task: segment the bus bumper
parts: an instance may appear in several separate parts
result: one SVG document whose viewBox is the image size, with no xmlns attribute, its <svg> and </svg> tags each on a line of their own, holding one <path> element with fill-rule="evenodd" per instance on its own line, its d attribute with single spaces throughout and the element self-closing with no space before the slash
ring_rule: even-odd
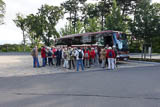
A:
<svg viewBox="0 0 160 107">
<path fill-rule="evenodd" d="M 129 55 L 125 54 L 121 55 L 117 55 L 117 60 L 123 61 L 127 61 L 129 59 Z"/>
</svg>

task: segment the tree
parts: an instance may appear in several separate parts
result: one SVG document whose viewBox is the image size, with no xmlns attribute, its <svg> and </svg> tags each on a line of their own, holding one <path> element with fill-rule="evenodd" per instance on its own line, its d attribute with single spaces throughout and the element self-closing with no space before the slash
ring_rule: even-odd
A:
<svg viewBox="0 0 160 107">
<path fill-rule="evenodd" d="M 95 18 L 95 19 L 99 20 L 99 14 L 97 6 L 97 4 L 93 4 L 89 3 L 90 4 L 84 4 L 82 8 L 81 7 L 82 16 L 81 20 L 84 24 L 84 28 L 85 32 L 89 32 L 87 30 L 88 23 L 89 25 L 90 20 Z"/>
<path fill-rule="evenodd" d="M 76 32 L 76 27 L 78 23 L 76 23 L 80 20 L 81 20 L 79 15 L 81 8 L 82 8 L 87 0 L 69 0 L 61 4 L 64 8 L 65 9 L 65 13 L 69 13 L 69 17 L 66 19 L 69 20 L 69 23 L 72 24 L 75 34 Z M 81 6 L 82 4 L 82 7 Z"/>
<path fill-rule="evenodd" d="M 149 42 L 152 37 L 158 35 L 159 31 L 158 29 L 160 18 L 159 12 L 160 10 L 159 4 L 153 4 L 151 5 L 149 0 L 145 1 L 147 0 L 142 0 L 137 7 L 135 15 L 135 19 L 132 23 L 132 25 L 131 29 L 132 33 L 137 37 L 135 38 L 141 39 L 145 42 Z"/>
<path fill-rule="evenodd" d="M 153 4 L 149 3 L 152 1 L 148 0 L 141 0 L 141 1 L 137 6 L 135 13 L 134 20 L 131 24 L 131 30 L 133 35 L 134 33 L 134 36 L 142 41 L 142 45 L 144 46 L 143 50 L 144 54 L 144 58 L 145 58 L 146 48 L 146 44 L 152 44 L 152 38 L 156 37 L 157 35 L 158 37 L 160 33 L 159 28 L 160 30 L 160 4 Z"/>
<path fill-rule="evenodd" d="M 27 26 L 26 30 L 28 34 L 28 38 L 29 38 L 32 44 L 33 45 L 37 45 L 38 46 L 41 40 L 41 36 L 43 35 L 42 30 L 43 32 L 40 21 L 40 17 L 37 15 L 31 14 L 27 16 L 26 19 L 26 26 Z"/>
<path fill-rule="evenodd" d="M 5 6 L 6 6 L 4 2 L 2 1 L 4 0 L 0 0 L 0 25 L 4 23 L 3 20 L 5 12 Z"/>
<path fill-rule="evenodd" d="M 99 16 L 101 16 L 101 30 L 104 30 L 104 26 L 105 16 L 109 14 L 110 12 L 111 4 L 112 4 L 111 0 L 101 0 L 98 4 L 97 9 L 98 7 Z"/>
<path fill-rule="evenodd" d="M 16 19 L 12 21 L 14 21 L 16 25 L 16 26 L 20 28 L 22 31 L 23 35 L 23 39 L 24 51 L 25 53 L 26 41 L 25 31 L 26 29 L 26 20 L 23 15 L 19 13 L 19 14 L 16 15 Z"/>
<path fill-rule="evenodd" d="M 63 36 L 67 35 L 74 34 L 74 32 L 72 28 L 72 25 L 70 24 L 66 24 L 63 29 L 62 27 L 60 30 L 60 35 Z"/>
<path fill-rule="evenodd" d="M 53 43 L 53 39 L 59 37 L 59 33 L 57 31 L 55 27 L 59 20 L 59 19 L 63 18 L 64 13 L 63 12 L 63 8 L 61 7 L 56 6 L 42 5 L 41 7 L 36 14 L 31 14 L 26 16 L 26 18 L 24 18 L 20 15 L 17 15 L 17 19 L 13 21 L 16 23 L 17 27 L 20 27 L 23 32 L 24 41 L 25 41 L 25 37 L 24 32 L 26 32 L 29 39 L 31 40 L 33 46 L 34 45 L 39 45 L 39 44 L 41 41 L 45 43 L 45 45 L 49 46 Z M 25 42 L 24 43 L 25 45 Z"/>
<path fill-rule="evenodd" d="M 135 11 L 136 5 L 142 0 L 117 0 L 117 5 L 120 7 L 122 15 L 125 16 L 131 15 L 134 14 L 134 9 Z"/>
<path fill-rule="evenodd" d="M 48 47 L 49 46 L 51 42 L 50 42 L 52 37 L 55 38 L 59 37 L 59 33 L 57 31 L 55 27 L 59 20 L 59 19 L 63 18 L 64 13 L 63 12 L 63 8 L 61 7 L 56 6 L 42 5 L 42 7 L 40 8 L 38 13 L 37 14 L 40 18 L 40 22 L 42 29 L 41 27 L 42 33 L 42 38 L 44 39 L 42 39 L 45 43 Z"/>
<path fill-rule="evenodd" d="M 127 24 L 124 20 L 123 22 L 123 18 L 124 18 L 121 14 L 120 8 L 117 6 L 116 0 L 114 0 L 113 3 L 112 9 L 110 14 L 106 16 L 106 20 L 105 29 L 108 30 L 113 30 L 126 32 L 127 28 Z"/>
<path fill-rule="evenodd" d="M 69 12 L 69 18 L 66 18 L 70 21 L 68 22 L 73 25 L 74 32 L 77 32 L 75 31 L 76 27 L 76 23 L 78 19 L 78 17 L 79 5 L 78 7 L 79 1 L 77 0 L 69 0 L 61 4 L 64 8 L 66 13 Z"/>
<path fill-rule="evenodd" d="M 74 29 L 72 25 L 73 24 L 68 23 L 70 24 L 66 24 L 64 28 L 61 28 L 60 33 L 62 36 L 70 35 L 71 34 L 76 34 L 74 33 L 79 34 L 80 33 L 84 33 L 84 27 L 82 26 L 84 26 L 82 22 L 79 20 L 77 23 L 75 30 Z"/>
<path fill-rule="evenodd" d="M 86 32 L 96 32 L 101 30 L 100 21 L 96 18 L 91 18 L 87 20 L 89 21 L 86 27 Z"/>
</svg>

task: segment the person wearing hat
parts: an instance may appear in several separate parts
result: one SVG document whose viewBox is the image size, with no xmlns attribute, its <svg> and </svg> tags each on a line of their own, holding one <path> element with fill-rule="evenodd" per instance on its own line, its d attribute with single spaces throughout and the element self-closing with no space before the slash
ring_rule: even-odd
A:
<svg viewBox="0 0 160 107">
<path fill-rule="evenodd" d="M 113 47 L 109 47 L 107 50 L 107 52 L 106 56 L 108 59 L 108 69 L 114 69 L 115 67 L 114 58 L 115 60 L 115 53 L 113 49 L 111 48 Z"/>
</svg>

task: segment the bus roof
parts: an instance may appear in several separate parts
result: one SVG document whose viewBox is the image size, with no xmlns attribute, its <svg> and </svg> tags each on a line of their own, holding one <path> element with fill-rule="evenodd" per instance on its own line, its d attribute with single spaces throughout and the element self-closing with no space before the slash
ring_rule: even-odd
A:
<svg viewBox="0 0 160 107">
<path fill-rule="evenodd" d="M 86 33 L 78 34 L 67 35 L 59 38 L 57 38 L 57 40 L 60 39 L 70 38 L 75 37 L 82 36 L 86 36 L 90 35 L 95 34 L 107 33 L 118 32 L 120 33 L 120 31 L 106 30 L 107 31 L 95 32 L 90 32 Z"/>
</svg>

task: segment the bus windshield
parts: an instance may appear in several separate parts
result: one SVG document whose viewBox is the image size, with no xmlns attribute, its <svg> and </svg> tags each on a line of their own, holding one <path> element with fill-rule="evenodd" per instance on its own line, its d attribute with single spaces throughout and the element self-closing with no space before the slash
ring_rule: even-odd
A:
<svg viewBox="0 0 160 107">
<path fill-rule="evenodd" d="M 114 43 L 119 50 L 128 51 L 128 44 L 127 41 L 128 43 L 127 39 L 127 35 L 123 33 L 113 33 L 113 39 Z"/>
</svg>

